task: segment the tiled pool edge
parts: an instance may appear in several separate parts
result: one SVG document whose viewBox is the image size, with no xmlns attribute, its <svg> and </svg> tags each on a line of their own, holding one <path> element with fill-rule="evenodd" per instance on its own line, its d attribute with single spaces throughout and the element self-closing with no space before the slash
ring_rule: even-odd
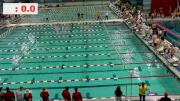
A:
<svg viewBox="0 0 180 101">
<path fill-rule="evenodd" d="M 115 101 L 115 97 L 104 97 L 100 98 L 93 98 L 87 99 L 89 98 L 84 98 L 83 101 Z M 122 96 L 122 101 L 138 101 L 139 100 L 139 96 L 131 96 L 133 97 L 127 96 Z M 160 95 L 156 96 L 146 96 L 146 100 L 149 101 L 158 101 L 158 98 L 159 100 L 162 96 L 163 98 L 163 95 Z M 169 97 L 170 97 L 172 101 L 177 101 L 177 99 L 180 99 L 180 95 L 169 95 Z M 65 101 L 63 100 L 52 100 L 55 101 Z"/>
<path fill-rule="evenodd" d="M 146 48 L 147 46 L 149 50 L 150 49 L 154 54 L 155 55 L 157 56 L 166 67 L 168 67 L 169 70 L 172 70 L 170 71 L 176 75 L 179 80 L 180 78 L 180 72 L 176 69 L 174 68 L 176 67 L 171 66 L 167 61 L 166 59 L 159 55 L 158 54 L 153 48 L 149 46 L 147 42 L 141 38 L 138 34 L 136 34 L 130 26 L 125 22 L 124 22 L 128 27 L 128 29 L 129 27 L 132 31 L 138 38 L 139 39 L 146 45 Z"/>
</svg>

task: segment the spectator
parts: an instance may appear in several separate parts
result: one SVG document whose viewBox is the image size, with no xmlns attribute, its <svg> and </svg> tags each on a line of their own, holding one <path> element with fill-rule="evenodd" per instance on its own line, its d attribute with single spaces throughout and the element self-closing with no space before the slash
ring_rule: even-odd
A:
<svg viewBox="0 0 180 101">
<path fill-rule="evenodd" d="M 10 91 L 9 87 L 6 88 L 6 93 L 3 94 L 3 97 L 4 101 L 15 101 L 15 97 L 13 92 Z"/>
<path fill-rule="evenodd" d="M 4 93 L 2 91 L 2 87 L 0 87 L 0 101 L 3 101 L 3 97 L 2 99 Z"/>
<path fill-rule="evenodd" d="M 77 16 L 78 14 L 78 19 L 80 19 L 80 15 L 82 14 L 78 13 Z"/>
<path fill-rule="evenodd" d="M 22 93 L 23 87 L 21 87 L 16 91 L 16 95 L 17 101 L 23 101 L 23 94 Z"/>
<path fill-rule="evenodd" d="M 116 101 L 122 101 L 122 97 L 121 99 L 122 95 L 122 92 L 120 87 L 118 85 L 115 91 L 115 95 Z"/>
<path fill-rule="evenodd" d="M 174 55 L 178 50 L 178 49 L 172 45 L 171 46 L 169 50 L 169 54 L 172 59 Z"/>
<path fill-rule="evenodd" d="M 49 101 L 49 94 L 47 89 L 45 88 L 43 88 L 40 94 L 40 96 L 41 96 L 43 101 Z"/>
<path fill-rule="evenodd" d="M 160 45 L 160 39 L 158 38 L 156 38 L 153 43 L 154 43 L 154 45 L 155 47 Z"/>
<path fill-rule="evenodd" d="M 84 18 L 84 14 L 82 12 L 81 14 L 81 18 L 83 19 Z"/>
<path fill-rule="evenodd" d="M 80 92 L 78 92 L 78 88 L 75 88 L 75 92 L 74 92 L 72 97 L 73 101 L 82 101 L 82 96 Z"/>
<path fill-rule="evenodd" d="M 171 101 L 170 97 L 169 99 L 168 97 L 168 93 L 166 91 L 164 94 L 164 97 L 161 98 L 160 101 Z"/>
<path fill-rule="evenodd" d="M 32 94 L 31 94 L 29 89 L 27 89 L 25 95 L 24 93 L 24 97 L 25 101 L 32 101 Z"/>
<path fill-rule="evenodd" d="M 96 12 L 95 15 L 98 20 L 100 19 L 100 13 L 98 12 Z"/>
<path fill-rule="evenodd" d="M 66 87 L 64 91 L 63 90 L 62 94 L 64 101 L 71 101 L 71 97 L 69 91 L 68 92 L 69 88 L 70 87 Z"/>
<path fill-rule="evenodd" d="M 143 97 L 143 101 L 145 101 L 145 94 L 147 90 L 147 88 L 143 82 L 142 83 L 139 87 L 139 93 L 140 101 L 142 101 L 142 97 Z"/>
<path fill-rule="evenodd" d="M 105 14 L 106 19 L 108 20 L 108 17 L 109 15 L 107 11 Z"/>
</svg>

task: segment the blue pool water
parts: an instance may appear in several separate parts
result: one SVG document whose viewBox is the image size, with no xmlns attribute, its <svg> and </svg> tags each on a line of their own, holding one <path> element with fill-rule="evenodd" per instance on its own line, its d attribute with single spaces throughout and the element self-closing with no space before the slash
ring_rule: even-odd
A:
<svg viewBox="0 0 180 101">
<path fill-rule="evenodd" d="M 172 31 L 178 34 L 180 34 L 180 20 L 175 20 L 171 21 L 165 21 L 161 22 L 163 25 Z"/>
<path fill-rule="evenodd" d="M 180 36 L 179 38 L 180 34 L 180 20 L 175 20 L 171 21 L 162 21 L 161 24 L 164 24 L 162 25 L 169 29 L 176 34 L 176 36 L 172 34 L 168 33 L 167 34 L 167 40 L 168 40 L 178 47 L 180 47 Z"/>
</svg>

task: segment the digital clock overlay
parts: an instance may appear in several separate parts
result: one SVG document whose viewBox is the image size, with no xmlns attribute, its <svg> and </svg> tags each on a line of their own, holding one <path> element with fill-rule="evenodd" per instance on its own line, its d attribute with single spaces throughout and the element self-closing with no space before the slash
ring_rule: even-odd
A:
<svg viewBox="0 0 180 101">
<path fill-rule="evenodd" d="M 38 14 L 38 3 L 3 3 L 3 14 Z"/>
</svg>

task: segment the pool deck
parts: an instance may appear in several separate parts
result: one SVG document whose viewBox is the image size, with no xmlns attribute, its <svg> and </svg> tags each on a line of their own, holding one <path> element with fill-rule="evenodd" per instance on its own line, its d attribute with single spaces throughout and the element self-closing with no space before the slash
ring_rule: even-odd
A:
<svg viewBox="0 0 180 101">
<path fill-rule="evenodd" d="M 173 67 L 167 60 L 168 59 L 166 59 L 162 56 L 157 53 L 158 52 L 154 50 L 153 47 L 149 46 L 147 41 L 143 40 L 140 35 L 139 36 L 136 32 L 135 34 L 148 48 L 162 61 L 169 69 L 170 70 L 176 75 L 179 80 L 180 78 L 180 62 L 177 67 Z M 180 18 L 177 18 L 173 19 L 170 17 L 166 17 L 168 18 L 154 18 L 153 21 L 156 21 L 154 22 L 159 21 L 163 21 L 176 20 L 180 20 Z M 116 15 L 120 17 L 116 12 L 116 11 L 121 12 L 118 8 L 118 10 L 112 9 L 112 12 L 113 10 L 116 14 Z M 124 21 L 129 28 L 133 31 L 133 30 L 129 24 L 125 22 L 125 19 Z M 180 59 L 180 55 L 178 55 L 179 60 Z M 152 20 L 151 19 L 146 20 L 148 21 Z M 178 54 L 180 53 L 175 53 Z M 116 9 L 116 6 L 115 7 Z"/>
<path fill-rule="evenodd" d="M 172 66 L 171 65 L 165 58 L 157 53 L 153 48 L 154 47 L 149 46 L 147 41 L 143 40 L 140 35 L 139 36 L 136 32 L 135 34 L 147 47 L 160 59 L 168 68 L 170 70 L 176 75 L 179 80 L 180 78 L 180 71 L 174 67 Z M 132 29 L 130 25 L 129 25 L 126 23 L 129 28 Z M 132 30 L 132 31 L 133 31 L 134 30 Z"/>
<path fill-rule="evenodd" d="M 174 19 L 170 17 L 166 17 L 164 18 L 154 18 L 153 21 L 167 21 L 180 20 L 180 18 L 174 18 Z M 152 19 L 149 19 L 146 21 L 150 21 Z"/>
<path fill-rule="evenodd" d="M 42 23 L 29 23 L 15 24 L 11 24 L 5 27 L 17 26 L 22 26 L 37 25 L 43 25 L 47 24 L 51 25 L 56 24 L 64 24 L 79 23 L 91 23 L 95 22 L 93 23 L 101 22 L 99 23 L 104 22 L 122 22 L 125 20 L 121 19 L 110 19 L 112 20 L 107 20 L 91 21 L 79 21 L 63 22 L 58 22 Z M 146 41 L 145 43 L 145 40 L 141 39 L 139 35 L 137 34 L 136 34 L 139 39 L 144 42 L 149 49 L 165 64 L 174 74 L 176 74 L 179 79 L 180 79 L 180 72 L 176 71 L 178 70 L 173 67 L 171 66 L 170 65 L 165 58 L 157 54 L 157 52 L 155 52 L 153 48 L 148 45 Z M 113 97 L 109 97 L 111 98 L 101 98 L 97 99 L 97 98 L 88 99 L 84 99 L 84 100 L 89 101 L 113 101 L 116 99 Z M 163 96 L 147 96 L 147 101 L 158 101 L 156 100 L 160 98 Z M 123 100 L 128 100 L 132 99 L 132 101 L 136 101 L 140 99 L 139 98 L 138 96 L 134 97 L 126 97 L 128 98 L 123 97 Z M 175 101 L 175 99 L 180 99 L 180 95 L 175 95 L 173 96 L 169 96 L 174 99 L 171 100 Z M 61 100 L 53 100 L 56 101 L 63 101 Z M 4 27 L 6 26 L 2 26 Z"/>
<path fill-rule="evenodd" d="M 108 98 L 96 98 L 86 99 L 86 98 L 82 100 L 85 101 L 115 101 L 115 97 L 110 97 Z M 146 96 L 146 101 L 157 101 L 162 97 L 164 96 L 161 95 L 159 96 Z M 122 101 L 139 101 L 139 97 L 135 96 L 131 97 L 127 97 L 123 96 L 122 99 Z M 169 95 L 169 97 L 170 97 L 172 101 L 178 101 L 180 99 L 180 95 Z M 56 101 L 65 101 L 63 100 L 53 100 Z"/>
</svg>

